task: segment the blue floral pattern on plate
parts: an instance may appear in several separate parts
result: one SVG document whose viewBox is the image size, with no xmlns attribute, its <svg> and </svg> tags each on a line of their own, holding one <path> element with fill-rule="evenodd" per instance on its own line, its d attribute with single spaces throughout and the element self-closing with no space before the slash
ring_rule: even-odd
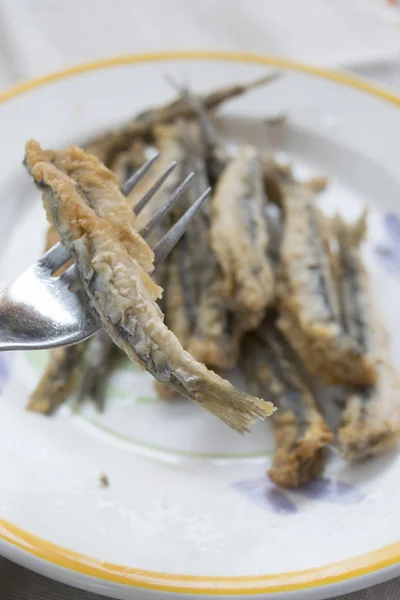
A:
<svg viewBox="0 0 400 600">
<path fill-rule="evenodd" d="M 387 242 L 378 244 L 376 245 L 375 249 L 378 259 L 385 270 L 392 274 L 399 276 L 400 274 L 400 219 L 395 213 L 386 213 L 383 218 L 383 225 L 387 238 Z"/>
<path fill-rule="evenodd" d="M 297 512 L 297 508 L 293 501 L 280 489 L 272 484 L 266 477 L 248 480 L 247 480 L 234 483 L 233 486 L 236 490 L 245 496 L 254 503 L 263 508 L 268 507 L 278 513 L 289 514 Z"/>
<path fill-rule="evenodd" d="M 299 508 L 296 504 L 296 498 L 302 497 L 312 501 L 319 501 L 344 505 L 355 504 L 360 502 L 364 499 L 364 495 L 357 487 L 344 481 L 338 479 L 323 477 L 309 482 L 296 489 L 290 490 L 284 490 L 275 486 L 267 477 L 253 479 L 237 482 L 232 485 L 237 491 L 245 496 L 252 502 L 263 508 L 268 508 L 274 512 L 282 514 L 293 514 L 298 512 Z"/>
<path fill-rule="evenodd" d="M 12 360 L 10 352 L 2 352 L 0 355 L 0 394 L 3 390 L 10 377 L 11 373 L 11 368 Z"/>
<path fill-rule="evenodd" d="M 345 505 L 358 503 L 362 501 L 364 497 L 363 493 L 355 486 L 344 481 L 337 479 L 323 477 L 311 481 L 294 491 L 311 500 L 319 500 L 332 503 Z"/>
</svg>

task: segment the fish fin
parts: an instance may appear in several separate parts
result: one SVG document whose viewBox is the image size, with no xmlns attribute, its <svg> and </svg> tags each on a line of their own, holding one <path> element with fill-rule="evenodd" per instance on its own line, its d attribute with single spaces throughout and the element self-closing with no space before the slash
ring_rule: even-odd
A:
<svg viewBox="0 0 400 600">
<path fill-rule="evenodd" d="M 333 218 L 333 228 L 338 236 L 345 234 L 353 245 L 358 246 L 363 242 L 366 236 L 368 228 L 367 222 L 368 210 L 365 208 L 362 213 L 355 222 L 351 223 L 348 222 L 341 216 L 337 212 Z"/>
<path fill-rule="evenodd" d="M 275 71 L 275 72 L 267 74 L 248 83 L 243 85 L 239 86 L 243 92 L 244 92 L 261 87 L 278 79 L 281 77 L 281 73 L 279 71 Z"/>
<path fill-rule="evenodd" d="M 194 400 L 205 409 L 221 419 L 233 429 L 241 433 L 249 431 L 250 426 L 258 420 L 262 420 L 271 415 L 276 409 L 272 402 L 251 396 L 233 386 L 213 373 L 214 377 L 210 380 L 205 378 L 199 383 L 200 394 Z"/>
<path fill-rule="evenodd" d="M 327 187 L 329 183 L 329 178 L 323 174 L 319 176 L 315 176 L 305 181 L 302 185 L 316 194 L 323 192 Z"/>
</svg>

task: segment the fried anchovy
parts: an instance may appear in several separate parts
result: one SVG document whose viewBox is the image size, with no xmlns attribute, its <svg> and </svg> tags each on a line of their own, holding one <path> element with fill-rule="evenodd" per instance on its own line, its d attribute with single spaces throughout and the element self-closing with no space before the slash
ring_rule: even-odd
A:
<svg viewBox="0 0 400 600">
<path fill-rule="evenodd" d="M 281 314 L 279 325 L 291 344 L 301 357 L 309 371 L 323 380 L 326 384 L 369 384 L 374 382 L 376 375 L 374 366 L 369 357 L 360 346 L 344 329 L 341 320 L 340 306 L 334 277 L 329 246 L 327 220 L 315 205 L 314 194 L 309 187 L 299 184 L 291 178 L 281 178 L 281 199 L 284 218 L 284 229 L 280 252 L 280 263 L 277 292 Z"/>
<path fill-rule="evenodd" d="M 218 261 L 211 244 L 211 231 L 209 205 L 204 205 L 186 231 L 170 260 L 170 279 L 168 285 L 169 295 L 172 295 L 172 302 L 181 302 L 182 309 L 180 313 L 167 309 L 169 323 L 172 319 L 176 322 L 172 328 L 177 334 L 179 340 L 182 334 L 188 339 L 183 342 L 187 351 L 198 360 L 210 366 L 220 368 L 232 366 L 237 360 L 239 338 L 237 328 L 231 325 L 226 301 L 227 297 L 226 288 Z M 180 205 L 180 210 L 186 210 L 185 202 L 190 205 L 199 193 L 209 185 L 205 161 L 204 146 L 200 129 L 196 122 L 180 122 L 179 127 L 179 138 L 184 154 L 183 168 L 185 172 L 195 171 L 196 177 Z"/>
<path fill-rule="evenodd" d="M 34 179 L 42 190 L 45 207 L 72 256 L 79 271 L 82 284 L 94 309 L 98 314 L 104 327 L 116 345 L 123 349 L 130 359 L 149 371 L 156 379 L 169 384 L 179 392 L 219 417 L 237 431 L 246 431 L 255 420 L 268 416 L 273 410 L 273 405 L 243 393 L 198 362 L 185 352 L 176 337 L 165 325 L 155 301 L 155 295 L 149 291 L 139 259 L 142 251 L 139 247 L 135 258 L 133 245 L 126 247 L 119 238 L 114 224 L 99 216 L 89 205 L 105 200 L 106 207 L 110 205 L 110 176 L 103 165 L 94 161 L 85 162 L 86 166 L 74 180 L 49 160 L 35 160 L 39 153 L 28 142 L 26 163 Z M 114 181 L 114 204 L 126 202 Z M 73 148 L 66 152 L 76 155 Z"/>
<path fill-rule="evenodd" d="M 263 161 L 263 171 L 265 191 L 269 200 L 281 207 L 283 202 L 283 183 L 291 181 L 294 177 L 292 170 L 290 165 L 282 164 L 278 162 L 271 156 L 266 156 Z"/>
<path fill-rule="evenodd" d="M 119 153 L 111 163 L 110 168 L 116 175 L 119 186 L 122 186 L 136 170 L 142 166 L 146 161 L 146 145 L 140 140 L 135 140 L 127 150 Z"/>
<path fill-rule="evenodd" d="M 179 93 L 181 98 L 193 112 L 193 114 L 198 124 L 202 138 L 202 142 L 204 146 L 205 162 L 210 185 L 214 186 L 225 169 L 231 158 L 226 148 L 224 143 L 210 119 L 206 108 L 199 97 L 196 96 L 189 88 L 181 86 L 173 82 L 174 87 Z"/>
<path fill-rule="evenodd" d="M 105 384 L 110 372 L 111 366 L 110 361 L 117 348 L 106 333 L 102 329 L 91 341 L 89 345 L 85 342 L 72 347 L 64 347 L 50 353 L 50 364 L 37 389 L 31 400 L 30 409 L 35 410 L 31 406 L 33 402 L 39 409 L 46 406 L 47 400 L 43 400 L 45 394 L 55 386 L 55 378 L 60 369 L 65 380 L 65 394 L 60 381 L 60 394 L 55 395 L 55 409 L 63 400 L 63 394 L 65 399 L 72 390 L 73 384 L 77 382 L 76 366 L 74 357 L 81 361 L 85 353 L 85 368 L 80 378 L 77 401 L 81 402 L 86 396 L 91 396 L 95 401 L 99 409 L 103 410 L 105 398 Z M 112 166 L 116 174 L 119 186 L 145 161 L 144 144 L 135 142 L 129 150 L 117 157 Z M 60 236 L 54 226 L 50 225 L 47 232 L 45 250 L 50 249 L 53 245 L 61 240 Z M 69 260 L 66 265 L 55 274 L 58 275 L 73 263 Z M 68 364 L 71 370 L 69 377 L 67 371 Z"/>
<path fill-rule="evenodd" d="M 222 269 L 231 301 L 234 308 L 239 310 L 247 323 L 243 326 L 248 329 L 256 327 L 262 319 L 266 307 L 272 299 L 274 291 L 274 277 L 267 255 L 268 235 L 265 214 L 266 198 L 263 187 L 261 163 L 258 152 L 249 146 L 241 149 L 237 157 L 230 162 L 220 178 L 211 202 L 212 212 L 212 225 L 211 229 L 212 245 Z"/>
<path fill-rule="evenodd" d="M 344 327 L 375 365 L 377 377 L 374 385 L 344 390 L 345 405 L 343 411 L 338 437 L 339 447 L 344 457 L 354 462 L 382 452 L 396 442 L 400 432 L 400 381 L 390 361 L 388 338 L 377 312 L 371 292 L 368 274 L 360 253 L 360 245 L 366 233 L 366 218 L 365 214 L 353 225 L 346 224 L 339 216 L 334 219 L 334 227 L 339 245 L 338 258 L 338 283 Z"/>
<path fill-rule="evenodd" d="M 117 348 L 105 331 L 101 329 L 88 344 L 84 341 L 83 346 L 87 347 L 85 354 L 85 367 L 81 376 L 76 399 L 79 405 L 88 395 L 93 399 L 100 410 L 104 409 L 106 383 L 112 369 L 112 357 Z M 111 165 L 120 186 L 129 178 L 131 174 L 145 162 L 145 147 L 142 142 L 134 142 L 129 150 L 119 155 Z M 50 225 L 47 236 L 47 246 L 50 247 L 61 239 L 54 226 Z M 56 164 L 62 168 L 65 164 L 65 158 L 59 154 L 55 159 Z M 63 351 L 68 355 L 70 348 L 60 348 L 59 352 Z M 68 173 L 73 176 L 74 172 L 71 164 Z M 70 266 L 70 260 L 66 266 Z"/>
<path fill-rule="evenodd" d="M 89 342 L 87 351 L 85 355 L 85 361 L 86 365 L 78 388 L 77 397 L 77 403 L 81 404 L 87 396 L 93 399 L 99 410 L 103 410 L 105 405 L 105 394 L 107 381 L 112 371 L 112 360 L 117 348 L 109 336 L 104 330 L 100 330 Z"/>
<path fill-rule="evenodd" d="M 96 155 L 103 163 L 110 165 L 116 155 L 127 149 L 133 140 L 141 138 L 148 142 L 153 143 L 154 125 L 172 123 L 180 118 L 189 118 L 193 116 L 193 109 L 180 97 L 169 104 L 159 107 L 150 109 L 140 114 L 121 128 L 101 135 L 90 141 L 85 148 L 88 152 Z M 245 84 L 238 84 L 225 87 L 203 95 L 196 96 L 200 104 L 207 110 L 212 110 L 218 107 L 227 100 L 240 96 L 248 91 L 273 81 L 278 77 L 280 73 L 274 73 Z"/>
<path fill-rule="evenodd" d="M 59 348 L 52 350 L 49 364 L 37 387 L 31 396 L 27 408 L 28 410 L 41 413 L 47 415 L 52 415 L 68 397 L 73 390 L 81 367 L 86 346 L 85 342 L 71 346 Z"/>
<path fill-rule="evenodd" d="M 298 370 L 293 352 L 271 317 L 267 317 L 257 332 L 248 334 L 244 339 L 241 360 L 250 392 L 273 398 L 278 410 L 270 417 L 276 445 L 273 465 L 269 473 L 270 478 L 277 484 L 284 487 L 294 488 L 320 475 L 324 465 L 324 447 L 332 442 L 333 436 L 318 409 L 312 393 L 303 380 Z"/>
<path fill-rule="evenodd" d="M 273 202 L 279 205 L 282 205 L 282 181 L 294 180 L 294 175 L 291 166 L 288 164 L 284 164 L 277 162 L 273 157 L 269 156 L 264 158 L 262 165 L 265 190 L 269 199 Z M 302 182 L 301 185 L 315 194 L 318 194 L 322 192 L 327 188 L 329 181 L 328 177 L 325 175 L 315 175 L 310 178 Z"/>
</svg>

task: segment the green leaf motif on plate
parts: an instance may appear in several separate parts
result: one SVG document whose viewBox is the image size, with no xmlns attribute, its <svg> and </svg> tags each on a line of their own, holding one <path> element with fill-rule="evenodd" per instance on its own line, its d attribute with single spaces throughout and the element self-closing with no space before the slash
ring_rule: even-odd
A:
<svg viewBox="0 0 400 600">
<path fill-rule="evenodd" d="M 137 396 L 136 399 L 136 404 L 143 405 L 145 405 L 157 403 L 157 401 L 158 401 L 156 397 L 144 396 Z"/>
</svg>

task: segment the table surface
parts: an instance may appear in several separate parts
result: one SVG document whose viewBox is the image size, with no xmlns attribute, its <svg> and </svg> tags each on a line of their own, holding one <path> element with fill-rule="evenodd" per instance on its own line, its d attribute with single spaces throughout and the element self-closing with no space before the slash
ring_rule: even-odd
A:
<svg viewBox="0 0 400 600">
<path fill-rule="evenodd" d="M 334 67 L 344 67 L 400 90 L 400 10 L 385 0 L 263 0 L 168 0 L 74 0 L 0 0 L 0 91 L 14 83 L 77 63 L 120 54 L 169 49 L 220 49 L 279 55 Z M 76 590 L 33 573 L 0 557 L 0 600 L 100 600 L 101 596 Z M 394 600 L 400 597 L 400 579 L 362 591 L 342 596 L 342 600 Z"/>
</svg>

